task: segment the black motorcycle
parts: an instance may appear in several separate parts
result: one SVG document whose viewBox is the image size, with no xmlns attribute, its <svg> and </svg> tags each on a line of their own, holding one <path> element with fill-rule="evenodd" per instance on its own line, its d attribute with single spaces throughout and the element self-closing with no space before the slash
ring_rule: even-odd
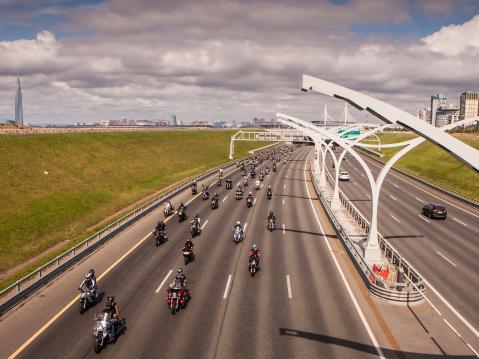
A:
<svg viewBox="0 0 479 359">
<path fill-rule="evenodd" d="M 166 234 L 165 231 L 156 231 L 156 229 L 154 234 L 155 238 L 155 242 L 157 247 L 161 245 L 161 244 L 166 242 L 167 240 Z"/>
<path fill-rule="evenodd" d="M 207 190 L 203 190 L 202 195 L 202 200 L 206 200 L 209 199 L 209 192 Z"/>
<path fill-rule="evenodd" d="M 246 204 L 248 208 L 252 207 L 253 203 L 253 198 L 249 197 L 246 199 Z"/>
<path fill-rule="evenodd" d="M 181 208 L 178 212 L 179 223 L 180 222 L 181 222 L 185 220 L 186 220 L 187 216 L 186 215 L 186 210 L 185 208 Z"/>
<path fill-rule="evenodd" d="M 232 189 L 232 181 L 226 181 L 226 189 Z"/>
<path fill-rule="evenodd" d="M 272 199 L 272 193 L 273 192 L 269 191 L 267 193 L 267 199 L 270 200 Z"/>
<path fill-rule="evenodd" d="M 191 187 L 191 191 L 192 195 L 196 195 L 197 193 L 197 187 L 196 185 L 192 185 Z"/>
<path fill-rule="evenodd" d="M 218 208 L 219 206 L 218 200 L 217 198 L 213 198 L 210 204 L 211 209 L 213 210 Z"/>
</svg>

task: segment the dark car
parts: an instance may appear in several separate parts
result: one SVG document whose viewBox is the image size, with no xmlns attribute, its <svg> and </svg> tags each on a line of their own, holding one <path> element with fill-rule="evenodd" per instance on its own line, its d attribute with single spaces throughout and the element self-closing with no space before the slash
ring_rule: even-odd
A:
<svg viewBox="0 0 479 359">
<path fill-rule="evenodd" d="M 430 218 L 445 219 L 447 218 L 447 212 L 446 208 L 442 205 L 429 203 L 425 205 L 422 209 L 422 214 Z"/>
</svg>

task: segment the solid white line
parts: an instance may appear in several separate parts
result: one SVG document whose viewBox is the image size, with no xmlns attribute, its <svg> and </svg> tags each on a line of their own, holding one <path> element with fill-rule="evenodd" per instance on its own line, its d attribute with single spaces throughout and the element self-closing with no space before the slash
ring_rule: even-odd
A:
<svg viewBox="0 0 479 359">
<path fill-rule="evenodd" d="M 282 201 L 282 205 L 284 206 L 284 198 Z"/>
<path fill-rule="evenodd" d="M 440 252 L 436 250 L 436 253 L 452 265 L 452 266 L 457 267 L 456 264 L 453 263 L 453 262 Z"/>
<path fill-rule="evenodd" d="M 339 264 L 327 239 L 320 221 L 317 214 L 307 185 L 306 168 L 306 160 L 304 168 L 304 173 L 305 185 L 307 192 L 310 204 L 317 222 L 321 231 L 325 243 L 326 243 L 329 252 L 334 262 L 342 280 L 354 305 L 354 306 L 357 311 L 362 322 L 365 327 L 368 334 L 380 358 L 385 359 L 385 357 L 378 343 L 376 338 L 369 325 L 367 320 L 364 315 L 355 296 L 351 289 Z"/>
<path fill-rule="evenodd" d="M 285 226 L 283 223 L 282 226 L 283 234 L 285 234 Z"/>
<path fill-rule="evenodd" d="M 423 217 L 425 216 L 421 215 L 418 215 L 419 217 L 420 218 L 429 223 L 431 222 L 427 219 Z"/>
<path fill-rule="evenodd" d="M 425 202 L 421 199 L 417 197 L 414 198 L 420 202 L 424 203 Z"/>
<path fill-rule="evenodd" d="M 287 286 L 288 294 L 288 298 L 292 299 L 292 293 L 291 289 L 290 276 L 288 275 L 286 275 Z"/>
<path fill-rule="evenodd" d="M 223 298 L 226 299 L 227 297 L 228 292 L 232 277 L 232 275 L 230 274 L 227 281 L 226 287 L 224 293 Z"/>
<path fill-rule="evenodd" d="M 173 270 L 170 270 L 161 283 L 156 290 L 155 293 L 159 293 L 159 291 L 160 291 L 162 287 L 165 283 L 170 275 L 172 274 Z"/>
<path fill-rule="evenodd" d="M 390 215 L 396 222 L 400 223 L 400 222 L 397 218 L 390 214 Z"/>
<path fill-rule="evenodd" d="M 462 336 L 447 320 L 443 318 L 443 320 L 458 337 L 476 356 L 478 359 L 479 357 L 479 353 L 467 342 L 465 340 Z"/>
<path fill-rule="evenodd" d="M 452 217 L 453 220 L 467 227 L 469 226 L 465 223 L 459 220 L 454 217 Z"/>
<path fill-rule="evenodd" d="M 207 219 L 201 227 L 202 230 L 204 227 L 205 227 L 208 222 L 208 221 Z"/>
<path fill-rule="evenodd" d="M 228 196 L 227 196 L 221 201 L 223 202 L 227 200 Z"/>
<path fill-rule="evenodd" d="M 397 198 L 391 195 L 388 196 L 395 201 L 397 201 Z"/>
</svg>

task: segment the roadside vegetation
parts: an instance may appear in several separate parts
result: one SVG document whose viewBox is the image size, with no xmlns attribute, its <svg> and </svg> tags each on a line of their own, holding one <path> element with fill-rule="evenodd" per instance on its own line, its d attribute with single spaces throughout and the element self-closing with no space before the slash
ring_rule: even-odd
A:
<svg viewBox="0 0 479 359">
<path fill-rule="evenodd" d="M 236 131 L 183 131 L 129 132 L 61 134 L 22 136 L 2 136 L 0 142 L 0 240 L 0 288 L 4 288 L 18 278 L 57 255 L 62 251 L 85 238 L 105 223 L 105 217 L 110 222 L 121 216 L 127 207 L 133 204 L 138 205 L 175 183 L 228 160 L 230 136 Z M 262 142 L 236 142 L 235 147 L 235 158 L 247 155 L 249 150 L 271 144 Z"/>
<path fill-rule="evenodd" d="M 470 197 L 479 200 L 479 175 L 453 157 L 445 151 L 427 141 L 412 150 L 396 163 L 395 167 L 436 183 L 444 187 L 452 189 L 462 194 Z M 417 136 L 411 133 L 389 133 L 385 134 L 380 134 L 381 143 L 393 143 L 405 141 L 417 137 Z M 470 132 L 468 133 L 454 133 L 453 136 L 479 150 L 479 132 Z M 400 148 L 394 148 L 388 149 L 386 148 L 381 151 L 385 156 L 380 159 L 385 162 L 394 155 Z M 377 143 L 370 140 L 368 143 Z"/>
</svg>

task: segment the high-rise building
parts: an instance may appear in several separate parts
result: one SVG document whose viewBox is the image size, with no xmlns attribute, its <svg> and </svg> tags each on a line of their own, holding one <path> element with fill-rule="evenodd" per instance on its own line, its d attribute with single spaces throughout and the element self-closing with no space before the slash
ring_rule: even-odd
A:
<svg viewBox="0 0 479 359">
<path fill-rule="evenodd" d="M 460 110 L 459 119 L 462 120 L 470 118 L 477 117 L 479 112 L 479 96 L 477 92 L 468 91 L 461 93 L 460 102 Z"/>
<path fill-rule="evenodd" d="M 15 123 L 18 125 L 23 125 L 23 113 L 22 96 L 20 80 L 21 79 L 17 78 L 17 87 L 15 97 Z"/>
<path fill-rule="evenodd" d="M 459 112 L 460 114 L 459 108 L 451 106 L 447 107 L 439 107 L 436 111 L 435 121 L 434 125 L 437 127 L 441 127 L 458 121 L 459 119 Z"/>
<path fill-rule="evenodd" d="M 431 96 L 431 103 L 430 110 L 431 108 L 430 123 L 435 126 L 436 120 L 436 112 L 439 107 L 443 108 L 447 107 L 447 97 L 444 97 L 446 96 L 442 94 L 438 94 L 434 96 Z"/>
<path fill-rule="evenodd" d="M 172 114 L 170 116 L 170 126 L 177 126 L 177 120 L 176 115 Z"/>
</svg>

